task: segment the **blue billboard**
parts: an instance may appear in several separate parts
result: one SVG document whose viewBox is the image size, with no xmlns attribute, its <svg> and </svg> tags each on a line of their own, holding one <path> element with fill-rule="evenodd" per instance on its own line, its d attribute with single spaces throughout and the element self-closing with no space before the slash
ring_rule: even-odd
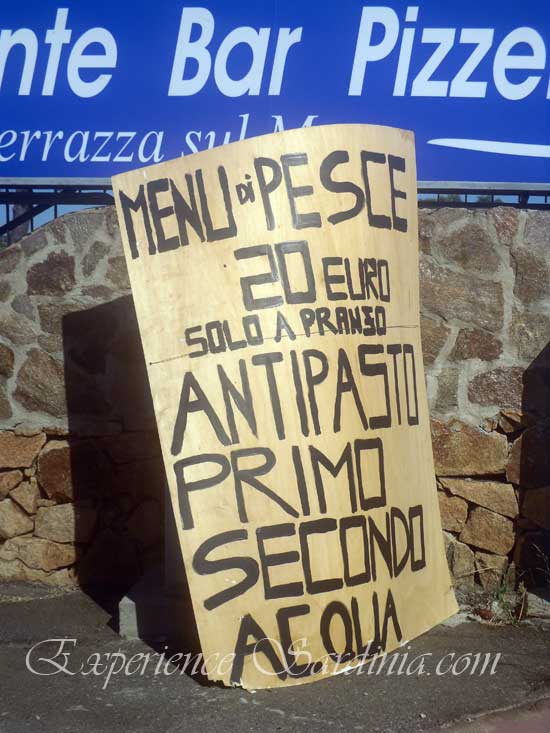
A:
<svg viewBox="0 0 550 733">
<path fill-rule="evenodd" d="M 120 2 L 28 0 L 20 3 L 4 1 L 0 4 L 0 178 L 101 178 L 243 138 L 306 125 L 355 122 L 398 126 L 416 132 L 418 178 L 427 181 L 550 182 L 550 3 L 539 0 L 461 0 L 455 3 L 427 0 L 415 4 L 394 0 L 341 0 L 332 3 L 327 0 L 198 0 L 193 4 L 168 0 Z"/>
</svg>

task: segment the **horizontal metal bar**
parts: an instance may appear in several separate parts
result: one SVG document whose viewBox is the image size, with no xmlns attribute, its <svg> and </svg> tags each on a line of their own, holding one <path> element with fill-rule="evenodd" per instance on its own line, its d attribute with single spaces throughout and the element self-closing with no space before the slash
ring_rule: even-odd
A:
<svg viewBox="0 0 550 733">
<path fill-rule="evenodd" d="M 34 204 L 51 206 L 56 205 L 109 205 L 114 203 L 113 197 L 110 193 L 102 192 L 83 192 L 71 191 L 49 192 L 35 192 L 31 191 L 11 192 L 4 193 L 0 190 L 0 203 L 30 205 Z"/>
<path fill-rule="evenodd" d="M 486 194 L 492 193 L 513 195 L 519 193 L 531 193 L 535 195 L 543 195 L 550 192 L 550 183 L 525 183 L 503 182 L 480 182 L 458 181 L 418 181 L 417 186 L 419 193 L 463 193 Z"/>
<path fill-rule="evenodd" d="M 528 192 L 540 195 L 544 193 L 550 193 L 550 182 L 545 183 L 537 182 L 530 183 L 522 182 L 489 182 L 467 181 L 427 181 L 421 180 L 417 182 L 417 187 L 420 193 L 442 192 L 449 193 L 504 193 L 512 195 L 519 192 Z M 40 188 L 90 189 L 111 189 L 111 178 L 5 178 L 0 177 L 0 188 L 4 187 L 15 188 L 19 187 Z"/>
<path fill-rule="evenodd" d="M 485 209 L 499 207 L 529 209 L 550 209 L 550 203 L 525 203 L 521 202 L 507 203 L 503 203 L 498 201 L 494 202 L 460 201 L 438 201 L 434 199 L 432 200 L 419 200 L 418 203 L 419 208 L 452 208 Z"/>
<path fill-rule="evenodd" d="M 66 188 L 70 187 L 77 188 L 111 188 L 111 178 L 30 178 L 16 177 L 14 178 L 0 177 L 0 187 L 17 187 L 21 186 L 35 188 Z"/>
</svg>

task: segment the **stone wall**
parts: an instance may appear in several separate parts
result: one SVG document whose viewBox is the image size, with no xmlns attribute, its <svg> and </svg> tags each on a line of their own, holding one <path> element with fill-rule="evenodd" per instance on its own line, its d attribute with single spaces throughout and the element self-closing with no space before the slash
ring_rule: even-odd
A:
<svg viewBox="0 0 550 733">
<path fill-rule="evenodd" d="M 432 433 L 441 511 L 449 562 L 457 584 L 467 587 L 479 582 L 488 591 L 521 579 L 528 584 L 550 582 L 550 570 L 547 559 L 550 549 L 550 301 L 550 212 L 499 208 L 487 210 L 442 209 L 420 213 L 422 332 L 432 424 Z"/>
<path fill-rule="evenodd" d="M 163 520 L 163 468 L 141 346 L 114 209 L 110 207 L 71 214 L 50 223 L 0 253 L 0 579 L 20 578 L 58 583 L 80 583 L 84 585 L 128 585 L 161 556 Z"/>
<path fill-rule="evenodd" d="M 149 564 L 158 562 L 162 554 L 163 470 L 142 353 L 114 209 L 108 208 L 71 214 L 49 224 L 0 253 L 0 579 L 24 578 L 60 583 L 129 585 Z M 544 554 L 550 554 L 550 347 L 550 213 L 500 208 L 489 210 L 442 209 L 420 212 L 422 329 L 439 497 L 449 561 L 457 586 L 493 589 L 520 576 L 528 582 L 548 580 Z"/>
</svg>

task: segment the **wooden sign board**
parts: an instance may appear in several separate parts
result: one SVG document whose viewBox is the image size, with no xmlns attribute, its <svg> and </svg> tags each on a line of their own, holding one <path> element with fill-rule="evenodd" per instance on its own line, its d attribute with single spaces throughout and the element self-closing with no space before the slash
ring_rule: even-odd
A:
<svg viewBox="0 0 550 733">
<path fill-rule="evenodd" d="M 251 139 L 117 176 L 113 182 L 123 241 L 147 365 L 175 517 L 206 666 L 211 679 L 252 689 L 303 683 L 353 667 L 424 632 L 457 610 L 444 552 L 436 493 L 420 338 L 416 181 L 413 134 L 396 129 L 361 125 L 336 125 L 295 130 Z"/>
</svg>

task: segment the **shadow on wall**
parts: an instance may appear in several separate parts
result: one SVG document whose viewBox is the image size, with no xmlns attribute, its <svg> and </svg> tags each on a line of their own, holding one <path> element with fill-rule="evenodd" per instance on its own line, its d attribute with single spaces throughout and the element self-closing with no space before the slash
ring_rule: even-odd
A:
<svg viewBox="0 0 550 733">
<path fill-rule="evenodd" d="M 114 616 L 113 625 L 117 627 L 118 600 L 134 586 L 143 575 L 149 579 L 148 595 L 162 595 L 164 588 L 164 510 L 165 476 L 138 326 L 131 295 L 90 309 L 66 314 L 62 321 L 66 396 L 69 425 L 72 481 L 75 506 L 75 539 L 78 547 L 86 549 L 77 560 L 78 582 L 87 594 Z M 138 593 L 135 600 L 137 623 L 140 634 L 150 621 L 152 599 Z M 172 572 L 184 576 L 181 562 Z M 195 625 L 191 614 L 184 625 Z"/>
<path fill-rule="evenodd" d="M 525 371 L 523 376 L 522 417 L 512 448 L 511 462 L 512 472 L 508 479 L 520 486 L 520 519 L 518 523 L 514 558 L 520 579 L 528 586 L 550 586 L 550 342 L 538 356 Z"/>
</svg>

